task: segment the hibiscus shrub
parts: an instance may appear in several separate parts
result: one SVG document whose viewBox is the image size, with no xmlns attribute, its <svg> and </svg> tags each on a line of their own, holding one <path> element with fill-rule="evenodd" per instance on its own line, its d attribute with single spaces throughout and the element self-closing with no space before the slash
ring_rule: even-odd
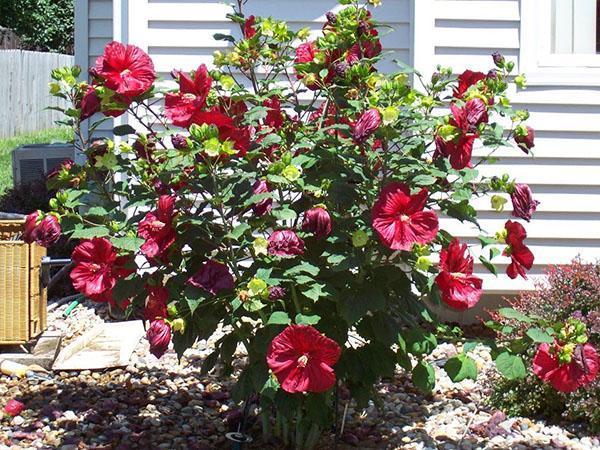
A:
<svg viewBox="0 0 600 450">
<path fill-rule="evenodd" d="M 566 373 L 559 372 L 547 378 L 550 384 L 544 383 L 544 376 L 540 377 L 536 374 L 539 370 L 522 378 L 511 380 L 497 380 L 489 403 L 514 415 L 538 415 L 553 419 L 564 418 L 589 424 L 591 431 L 600 432 L 600 385 L 597 380 L 586 384 L 585 388 L 573 390 L 569 385 L 574 380 L 591 380 L 597 370 L 597 363 L 586 364 L 589 359 L 580 359 L 580 373 L 576 369 Z M 522 293 L 512 301 L 514 310 L 521 314 L 533 315 L 549 322 L 568 321 L 578 320 L 587 327 L 589 344 L 579 344 L 584 354 L 590 351 L 591 344 L 597 347 L 600 343 L 600 264 L 585 263 L 578 259 L 567 265 L 549 267 L 547 280 L 538 284 L 535 291 Z M 530 323 L 517 320 L 509 312 L 507 317 L 496 315 L 496 322 L 489 322 L 491 326 L 513 339 L 525 335 L 535 336 L 536 332 L 529 331 Z M 573 351 L 575 361 L 579 360 L 577 346 Z M 533 358 L 535 354 L 531 349 L 528 353 L 529 358 Z M 518 315 L 521 320 L 525 316 Z"/>
<path fill-rule="evenodd" d="M 473 307 L 482 295 L 482 280 L 474 274 L 473 250 L 443 229 L 439 217 L 477 224 L 472 198 L 491 194 L 494 205 L 501 209 L 503 193 L 511 196 L 514 217 L 528 221 L 537 205 L 528 187 L 517 183 L 506 174 L 491 178 L 481 177 L 472 156 L 474 146 L 513 146 L 515 152 L 532 150 L 534 132 L 524 124 L 528 112 L 512 110 L 506 95 L 513 64 L 494 54 L 495 68 L 486 73 L 467 71 L 457 76 L 442 68 L 428 81 L 400 63 L 398 72 L 385 75 L 375 69 L 383 54 L 376 25 L 367 7 L 345 0 L 339 13 L 329 13 L 321 35 L 312 41 L 308 30 L 293 31 L 282 21 L 243 15 L 241 0 L 230 17 L 240 28 L 240 37 L 215 35 L 231 43 L 227 51 L 215 53 L 213 70 L 203 65 L 189 73 L 175 69 L 170 83 L 157 83 L 151 58 L 139 48 L 112 41 L 90 71 L 91 83 L 77 82 L 78 68 L 55 70 L 51 92 L 72 102 L 65 115 L 81 141 L 82 164 L 63 167 L 52 181 L 59 189 L 52 207 L 65 235 L 82 240 L 72 256 L 76 266 L 70 275 L 76 288 L 94 301 L 110 302 L 150 321 L 148 335 L 152 352 L 159 358 L 172 342 L 179 356 L 198 339 L 207 339 L 221 323 L 225 333 L 202 366 L 207 372 L 219 364 L 224 373 L 231 373 L 234 350 L 242 343 L 248 356 L 234 394 L 240 401 L 259 394 L 266 430 L 271 410 L 276 410 L 278 429 L 295 429 L 297 445 L 310 447 L 334 419 L 337 391 L 342 384 L 361 405 L 377 396 L 373 386 L 380 377 L 392 376 L 398 362 L 421 390 L 431 390 L 435 383 L 433 367 L 424 359 L 437 345 L 430 305 L 441 302 L 456 310 Z M 481 235 L 481 262 L 495 274 L 494 260 L 502 255 L 509 260 L 507 275 L 525 277 L 533 262 L 522 223 L 508 219 L 504 229 Z M 115 118 L 126 113 L 132 122 L 115 127 L 116 140 L 93 140 L 94 125 L 84 121 L 98 113 Z M 475 375 L 473 360 L 463 354 L 447 366 L 453 380 Z M 512 126 L 508 130 L 492 120 L 502 117 Z M 441 116 L 438 109 L 448 102 L 451 113 Z M 510 348 L 502 353 L 523 362 Z M 411 88 L 410 76 L 424 89 Z M 32 223 L 42 225 L 43 214 Z"/>
</svg>

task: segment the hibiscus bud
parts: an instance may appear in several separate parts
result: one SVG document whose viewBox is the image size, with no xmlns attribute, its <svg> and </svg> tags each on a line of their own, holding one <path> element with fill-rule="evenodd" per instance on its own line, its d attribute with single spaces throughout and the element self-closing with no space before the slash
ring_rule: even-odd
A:
<svg viewBox="0 0 600 450">
<path fill-rule="evenodd" d="M 487 75 L 487 79 L 496 79 L 498 78 L 498 74 L 496 69 L 493 69 L 489 70 Z"/>
<path fill-rule="evenodd" d="M 331 216 L 325 208 L 321 207 L 315 207 L 305 212 L 302 227 L 303 230 L 314 234 L 319 239 L 327 237 L 331 232 L 332 226 Z"/>
<path fill-rule="evenodd" d="M 24 227 L 22 237 L 23 241 L 29 244 L 33 243 L 35 241 L 34 232 L 37 226 L 37 221 L 39 217 L 39 212 L 35 211 L 27 216 Z"/>
<path fill-rule="evenodd" d="M 514 81 L 518 88 L 519 87 L 521 89 L 525 89 L 527 81 L 525 76 L 524 74 L 520 74 L 515 77 Z"/>
<path fill-rule="evenodd" d="M 186 325 L 185 320 L 181 318 L 176 319 L 172 321 L 172 326 L 173 330 L 182 334 L 186 331 L 185 330 Z"/>
<path fill-rule="evenodd" d="M 90 86 L 84 95 L 79 105 L 81 109 L 80 118 L 81 121 L 85 120 L 97 113 L 101 111 L 101 103 L 98 97 L 94 88 Z"/>
<path fill-rule="evenodd" d="M 9 400 L 4 408 L 4 412 L 8 415 L 12 416 L 16 416 L 20 415 L 23 410 L 25 409 L 25 405 L 21 402 L 17 400 L 13 399 Z"/>
<path fill-rule="evenodd" d="M 529 151 L 535 146 L 534 142 L 535 136 L 535 132 L 533 128 L 527 126 L 516 130 L 515 141 L 518 145 L 525 153 L 529 153 Z"/>
<path fill-rule="evenodd" d="M 286 289 L 280 286 L 271 286 L 273 287 L 269 287 L 269 292 L 268 296 L 269 300 L 274 301 L 281 299 L 285 297 L 287 293 Z"/>
<path fill-rule="evenodd" d="M 171 326 L 162 319 L 153 321 L 147 331 L 147 338 L 150 344 L 150 352 L 159 359 L 167 351 L 171 338 Z"/>
<path fill-rule="evenodd" d="M 272 206 L 272 198 L 264 198 L 252 206 L 253 211 L 256 216 L 261 216 L 270 211 Z M 270 188 L 266 180 L 261 179 L 256 181 L 253 186 L 253 193 L 254 195 L 266 193 L 270 192 Z"/>
<path fill-rule="evenodd" d="M 502 212 L 504 209 L 505 204 L 507 203 L 507 199 L 499 195 L 493 195 L 491 198 L 491 205 L 494 210 L 498 212 Z"/>
<path fill-rule="evenodd" d="M 381 123 L 381 117 L 379 111 L 376 109 L 370 109 L 362 114 L 360 118 L 355 122 L 352 133 L 354 138 L 357 142 L 362 143 L 377 130 Z"/>
<path fill-rule="evenodd" d="M 494 63 L 498 68 L 502 68 L 503 67 L 505 63 L 505 59 L 503 55 L 497 51 L 493 53 L 492 56 Z"/>
<path fill-rule="evenodd" d="M 189 148 L 188 145 L 187 138 L 184 136 L 180 134 L 176 134 L 171 137 L 172 146 L 173 145 L 175 149 L 182 150 Z"/>
<path fill-rule="evenodd" d="M 304 252 L 304 241 L 298 237 L 294 231 L 290 230 L 279 230 L 281 231 L 276 231 L 269 236 L 268 241 L 268 253 L 272 255 L 283 257 L 292 257 L 298 255 L 302 255 Z"/>
<path fill-rule="evenodd" d="M 358 36 L 363 35 L 368 33 L 369 26 L 367 22 L 363 21 L 361 21 L 358 26 L 357 32 L 358 30 Z"/>
<path fill-rule="evenodd" d="M 325 16 L 326 16 L 326 18 L 329 23 L 329 24 L 334 25 L 337 21 L 337 17 L 335 13 L 331 11 L 328 11 Z"/>
<path fill-rule="evenodd" d="M 513 216 L 521 218 L 527 221 L 530 221 L 532 216 L 540 202 L 532 198 L 532 193 L 530 187 L 526 184 L 515 184 L 514 190 L 510 193 L 513 206 Z"/>
<path fill-rule="evenodd" d="M 42 246 L 47 248 L 55 244 L 59 239 L 61 235 L 61 227 L 56 216 L 48 213 L 42 220 L 37 227 L 37 230 L 34 232 L 35 236 L 35 240 L 38 245 Z"/>
<path fill-rule="evenodd" d="M 345 76 L 346 73 L 349 67 L 347 63 L 344 61 L 337 61 L 333 66 L 334 71 L 336 75 L 341 76 Z"/>
</svg>

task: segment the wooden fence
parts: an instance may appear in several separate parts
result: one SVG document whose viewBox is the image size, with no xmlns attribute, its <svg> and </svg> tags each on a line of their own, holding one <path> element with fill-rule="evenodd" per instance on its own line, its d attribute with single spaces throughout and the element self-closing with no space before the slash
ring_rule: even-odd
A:
<svg viewBox="0 0 600 450">
<path fill-rule="evenodd" d="M 54 121 L 62 117 L 60 112 L 44 109 L 49 106 L 59 106 L 59 99 L 50 96 L 48 85 L 51 80 L 50 75 L 52 69 L 75 64 L 73 56 L 60 54 L 13 50 L 0 50 L 0 138 L 51 128 L 55 126 Z"/>
</svg>

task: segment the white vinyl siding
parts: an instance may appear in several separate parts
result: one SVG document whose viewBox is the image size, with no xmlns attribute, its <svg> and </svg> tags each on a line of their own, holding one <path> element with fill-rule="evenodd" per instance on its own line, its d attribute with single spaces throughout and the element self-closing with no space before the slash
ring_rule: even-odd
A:
<svg viewBox="0 0 600 450">
<path fill-rule="evenodd" d="M 496 165 L 481 168 L 485 174 L 508 173 L 520 182 L 529 183 L 541 205 L 532 222 L 525 225 L 529 234 L 528 243 L 537 257 L 529 282 L 488 275 L 480 264 L 476 268 L 484 278 L 487 292 L 498 294 L 508 294 L 532 287 L 531 281 L 540 276 L 547 264 L 567 263 L 578 254 L 590 261 L 600 255 L 600 100 L 600 87 L 565 84 L 547 74 L 543 83 L 518 92 L 513 88 L 510 98 L 515 106 L 531 111 L 530 123 L 536 130 L 535 157 L 526 156 L 520 150 L 507 148 L 496 152 L 500 159 Z M 491 53 L 497 50 L 516 63 L 515 72 L 519 71 L 522 46 L 521 2 L 517 0 L 383 0 L 383 6 L 375 9 L 375 18 L 395 28 L 392 32 L 382 29 L 384 48 L 395 52 L 379 69 L 393 70 L 391 59 L 397 58 L 411 63 L 425 75 L 430 75 L 438 64 L 452 67 L 457 73 L 467 68 L 486 71 L 492 66 Z M 114 24 L 113 29 L 122 28 L 129 41 L 147 50 L 154 60 L 157 70 L 167 80 L 172 68 L 192 70 L 202 63 L 210 64 L 213 52 L 227 44 L 213 39 L 213 33 L 239 33 L 238 29 L 226 20 L 230 7 L 214 1 L 175 0 L 113 0 L 129 7 L 128 23 Z M 318 31 L 325 21 L 324 10 L 340 8 L 335 0 L 306 0 L 299 2 L 284 0 L 249 0 L 245 6 L 245 13 L 287 19 L 294 28 L 306 26 Z M 112 2 L 108 0 L 89 0 L 89 48 L 88 61 L 92 62 L 110 38 Z M 510 216 L 510 210 L 500 214 L 492 211 L 487 201 L 477 201 L 483 227 L 493 235 Z M 452 221 L 443 224 L 467 242 L 476 243 L 477 231 Z M 498 270 L 504 274 L 507 260 L 503 260 Z M 480 148 L 475 151 L 477 157 L 486 153 Z M 588 69 L 576 68 L 583 73 Z"/>
</svg>

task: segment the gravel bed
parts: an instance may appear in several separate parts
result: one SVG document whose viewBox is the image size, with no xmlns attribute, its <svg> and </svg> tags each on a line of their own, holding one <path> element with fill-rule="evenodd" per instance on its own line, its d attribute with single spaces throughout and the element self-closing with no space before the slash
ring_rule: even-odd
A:
<svg viewBox="0 0 600 450">
<path fill-rule="evenodd" d="M 236 428 L 242 416 L 241 407 L 229 398 L 232 379 L 200 374 L 200 366 L 221 331 L 207 341 L 202 341 L 186 353 L 180 365 L 172 350 L 159 360 L 148 353 L 148 342 L 144 339 L 137 348 L 128 367 L 114 370 L 56 373 L 54 381 L 38 382 L 0 377 L 0 409 L 9 399 L 16 398 L 27 406 L 22 414 L 14 418 L 0 414 L 0 449 L 55 449 L 68 450 L 91 449 L 227 449 L 232 447 L 224 434 Z M 457 352 L 455 345 L 443 344 L 429 357 L 436 367 L 437 385 L 435 392 L 426 397 L 419 393 L 399 370 L 395 379 L 380 383 L 377 387 L 383 401 L 381 408 L 371 405 L 365 410 L 341 399 L 340 412 L 346 411 L 345 427 L 338 448 L 367 448 L 422 450 L 427 449 L 600 449 L 599 437 L 586 435 L 584 430 L 575 430 L 524 418 L 506 418 L 501 412 L 492 411 L 483 404 L 487 392 L 483 382 L 492 374 L 490 353 L 483 345 L 471 352 L 481 370 L 478 383 L 468 380 L 454 384 L 440 368 L 445 360 Z M 61 318 L 67 304 L 52 311 L 49 318 L 52 328 L 64 332 L 66 344 L 108 317 L 105 306 L 83 303 L 66 319 Z M 247 449 L 278 449 L 282 445 L 262 443 L 254 405 L 247 423 L 255 440 Z M 335 447 L 331 436 L 324 436 L 318 448 L 329 449 Z M 243 348 L 237 348 L 236 368 L 244 365 Z"/>
</svg>

